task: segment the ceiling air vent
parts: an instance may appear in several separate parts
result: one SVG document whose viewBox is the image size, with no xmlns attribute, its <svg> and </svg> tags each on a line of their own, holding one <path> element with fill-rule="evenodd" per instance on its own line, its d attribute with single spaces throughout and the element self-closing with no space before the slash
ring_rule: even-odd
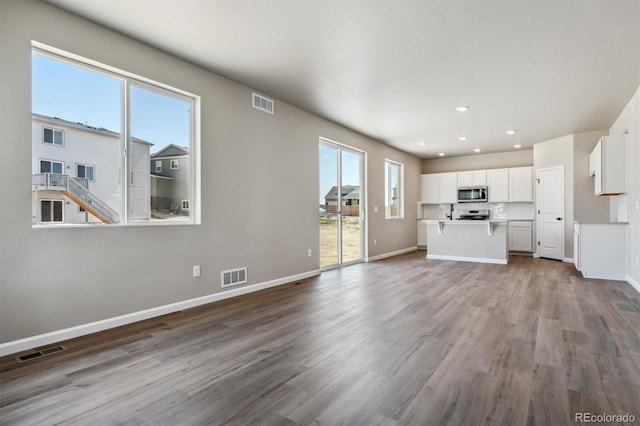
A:
<svg viewBox="0 0 640 426">
<path fill-rule="evenodd" d="M 242 284 L 247 282 L 247 267 L 235 269 L 232 270 L 222 271 L 221 276 L 221 283 L 222 287 L 226 287 L 231 286 Z"/>
<path fill-rule="evenodd" d="M 270 99 L 258 94 L 254 92 L 253 95 L 253 107 L 255 108 L 274 115 L 274 101 Z"/>
</svg>

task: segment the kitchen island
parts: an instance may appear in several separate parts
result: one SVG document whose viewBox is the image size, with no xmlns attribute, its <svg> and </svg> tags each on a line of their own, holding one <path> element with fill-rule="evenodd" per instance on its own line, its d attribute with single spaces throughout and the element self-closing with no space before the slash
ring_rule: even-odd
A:
<svg viewBox="0 0 640 426">
<path fill-rule="evenodd" d="M 439 219 L 437 220 L 427 220 L 427 234 L 428 242 L 427 259 L 437 259 L 499 264 L 507 264 L 508 258 L 508 220 L 457 220 Z"/>
</svg>

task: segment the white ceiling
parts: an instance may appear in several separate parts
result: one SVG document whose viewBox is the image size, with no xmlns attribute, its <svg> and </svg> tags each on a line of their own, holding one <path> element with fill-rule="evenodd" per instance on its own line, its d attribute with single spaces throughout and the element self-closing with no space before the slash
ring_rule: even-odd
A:
<svg viewBox="0 0 640 426">
<path fill-rule="evenodd" d="M 448 156 L 473 154 L 474 147 L 485 153 L 513 150 L 512 144 L 521 143 L 524 150 L 535 143 L 575 132 L 608 129 L 640 83 L 640 0 L 551 0 L 547 1 L 449 0 L 380 0 L 358 1 L 313 0 L 49 0 L 53 4 L 210 69 L 275 98 L 280 99 L 423 158 L 433 158 L 443 151 Z M 459 104 L 472 107 L 465 114 L 454 111 Z M 506 129 L 517 129 L 515 136 L 506 136 Z M 464 135 L 468 141 L 457 140 Z"/>
</svg>

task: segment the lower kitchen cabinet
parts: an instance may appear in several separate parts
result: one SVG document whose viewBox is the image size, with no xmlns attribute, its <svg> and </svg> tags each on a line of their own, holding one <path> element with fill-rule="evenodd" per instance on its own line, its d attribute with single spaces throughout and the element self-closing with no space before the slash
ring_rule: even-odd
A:
<svg viewBox="0 0 640 426">
<path fill-rule="evenodd" d="M 582 274 L 586 278 L 618 280 L 626 280 L 626 241 L 627 223 L 574 223 L 574 262 L 576 267 Z"/>
<path fill-rule="evenodd" d="M 509 221 L 509 245 L 508 247 L 509 251 L 529 252 L 533 252 L 533 221 Z"/>
<path fill-rule="evenodd" d="M 420 248 L 426 248 L 427 246 L 427 224 L 426 220 L 420 220 L 418 221 L 417 230 L 417 246 Z"/>
</svg>

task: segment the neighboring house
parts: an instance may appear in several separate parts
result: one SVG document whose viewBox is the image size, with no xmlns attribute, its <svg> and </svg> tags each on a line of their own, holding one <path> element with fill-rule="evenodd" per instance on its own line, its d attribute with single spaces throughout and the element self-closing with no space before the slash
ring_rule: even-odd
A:
<svg viewBox="0 0 640 426">
<path fill-rule="evenodd" d="M 151 160 L 150 164 L 151 176 L 150 182 L 151 206 L 152 211 L 165 211 L 175 213 L 188 215 L 190 210 L 189 181 L 189 162 L 190 160 L 188 148 L 179 146 L 174 144 L 170 144 L 159 151 L 151 155 Z"/>
<path fill-rule="evenodd" d="M 102 128 L 98 128 L 32 113 L 32 220 L 34 224 L 65 223 L 119 223 L 123 212 L 121 162 L 121 134 Z M 129 219 L 146 220 L 150 219 L 149 158 L 151 143 L 132 137 L 130 148 L 133 152 L 131 178 L 132 196 L 129 202 Z"/>
<path fill-rule="evenodd" d="M 348 185 L 342 187 L 341 195 L 342 199 L 342 214 L 348 216 L 355 216 L 359 215 L 360 196 L 359 187 L 360 186 Z M 327 212 L 336 212 L 338 203 L 338 186 L 333 186 L 325 196 L 325 203 L 324 207 Z"/>
<path fill-rule="evenodd" d="M 359 186 L 346 185 L 342 187 L 341 195 L 342 197 L 342 205 L 359 205 Z M 326 206 L 337 206 L 338 202 L 338 186 L 333 186 L 324 197 Z"/>
</svg>

